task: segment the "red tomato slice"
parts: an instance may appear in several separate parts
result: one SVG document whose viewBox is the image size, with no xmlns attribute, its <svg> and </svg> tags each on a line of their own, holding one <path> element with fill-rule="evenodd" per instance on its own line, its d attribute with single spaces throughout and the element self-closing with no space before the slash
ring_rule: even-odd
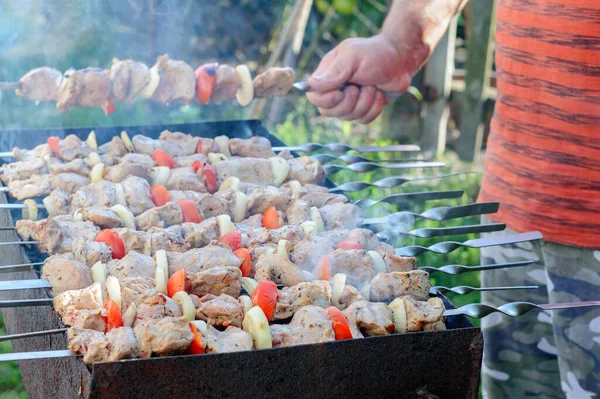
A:
<svg viewBox="0 0 600 399">
<path fill-rule="evenodd" d="M 111 99 L 105 104 L 101 106 L 106 116 L 108 116 L 112 114 L 116 111 L 116 107 L 114 101 Z"/>
<path fill-rule="evenodd" d="M 251 295 L 253 306 L 259 306 L 263 311 L 268 320 L 271 321 L 275 310 L 278 294 L 277 287 L 275 283 L 269 280 L 262 280 L 258 285 Z"/>
<path fill-rule="evenodd" d="M 200 161 L 195 161 L 192 165 L 196 172 L 200 172 L 201 176 L 203 177 L 206 188 L 209 193 L 214 194 L 217 190 L 216 173 L 213 167 L 208 163 L 204 163 Z"/>
<path fill-rule="evenodd" d="M 199 333 L 196 327 L 193 323 L 189 323 L 190 328 L 194 336 L 194 338 L 191 343 L 189 348 L 190 354 L 199 355 L 197 354 L 202 354 L 204 353 L 205 345 L 203 336 Z"/>
<path fill-rule="evenodd" d="M 164 186 L 156 184 L 152 186 L 150 190 L 152 198 L 154 204 L 158 207 L 165 205 L 166 203 L 170 202 L 170 197 L 168 192 Z"/>
<path fill-rule="evenodd" d="M 177 164 L 175 160 L 169 155 L 165 152 L 161 150 L 158 149 L 153 152 L 152 157 L 155 162 L 156 162 L 157 166 L 166 166 L 172 169 L 177 167 Z"/>
<path fill-rule="evenodd" d="M 176 272 L 172 274 L 168 281 L 167 286 L 167 290 L 168 296 L 172 298 L 175 294 L 180 291 L 184 291 L 185 289 L 186 276 L 185 269 L 181 269 Z"/>
<path fill-rule="evenodd" d="M 194 201 L 189 199 L 181 200 L 176 203 L 181 207 L 183 216 L 184 222 L 199 223 L 203 220 L 201 217 Z"/>
<path fill-rule="evenodd" d="M 235 249 L 234 253 L 239 259 L 243 260 L 242 264 L 240 265 L 240 269 L 243 277 L 250 277 L 252 263 L 251 262 L 251 256 L 249 250 L 246 248 L 240 248 L 236 250 Z"/>
<path fill-rule="evenodd" d="M 329 281 L 331 277 L 331 271 L 330 260 L 328 255 L 323 255 L 319 261 L 317 265 L 316 276 L 318 280 L 322 280 Z"/>
<path fill-rule="evenodd" d="M 357 241 L 351 240 L 343 240 L 338 243 L 335 247 L 335 249 L 354 250 L 361 250 L 362 246 Z"/>
<path fill-rule="evenodd" d="M 122 315 L 121 317 L 121 312 L 117 304 L 111 299 L 109 298 L 104 301 L 104 308 L 106 312 L 106 332 L 108 332 L 114 328 L 118 328 L 123 326 Z"/>
<path fill-rule="evenodd" d="M 102 242 L 106 244 L 111 248 L 112 254 L 112 259 L 122 259 L 126 254 L 125 244 L 121 237 L 114 230 L 106 229 L 99 232 L 96 237 L 96 242 Z"/>
<path fill-rule="evenodd" d="M 199 67 L 195 70 L 195 74 L 196 82 L 195 80 L 196 97 L 199 103 L 204 104 L 208 103 L 214 87 L 216 79 L 216 69 L 218 65 L 217 63 L 208 63 L 210 64 L 205 64 Z"/>
<path fill-rule="evenodd" d="M 265 211 L 263 215 L 263 227 L 265 227 L 271 229 L 277 229 L 280 227 L 279 220 L 279 216 L 275 207 L 273 206 L 272 206 Z"/>
<path fill-rule="evenodd" d="M 326 308 L 328 315 L 332 323 L 332 325 L 335 335 L 335 340 L 344 340 L 353 338 L 348 321 L 342 312 L 337 308 L 333 306 L 330 306 Z"/>
<path fill-rule="evenodd" d="M 231 232 L 226 234 L 222 237 L 219 239 L 219 243 L 221 243 L 230 246 L 232 249 L 234 251 L 240 248 L 241 240 L 241 232 L 237 230 Z"/>
<path fill-rule="evenodd" d="M 203 169 L 204 165 L 203 161 L 197 160 L 193 162 L 192 165 L 191 165 L 195 172 L 199 172 L 197 171 Z"/>
<path fill-rule="evenodd" d="M 60 138 L 56 136 L 52 136 L 47 139 L 47 142 L 50 148 L 54 154 L 57 158 L 60 158 L 60 148 L 59 146 L 60 142 Z"/>
<path fill-rule="evenodd" d="M 195 153 L 198 154 L 202 153 L 203 149 L 202 140 L 199 140 L 196 146 Z"/>
</svg>

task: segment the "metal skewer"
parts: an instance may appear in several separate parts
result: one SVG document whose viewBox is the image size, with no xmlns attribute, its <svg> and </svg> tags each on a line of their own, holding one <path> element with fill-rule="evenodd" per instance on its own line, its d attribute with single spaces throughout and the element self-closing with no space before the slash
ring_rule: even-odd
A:
<svg viewBox="0 0 600 399">
<path fill-rule="evenodd" d="M 484 271 L 505 268 L 519 267 L 528 266 L 536 262 L 534 261 L 519 261 L 517 262 L 512 262 L 496 264 L 484 265 L 473 266 L 455 265 L 447 265 L 439 267 L 428 266 L 424 266 L 418 267 L 419 270 L 423 270 L 429 273 L 440 272 L 451 275 L 457 275 L 468 272 L 479 271 Z"/>
<path fill-rule="evenodd" d="M 273 151 L 277 152 L 288 149 L 289 151 L 311 153 L 324 149 L 337 153 L 346 153 L 352 151 L 363 153 L 386 152 L 418 152 L 421 150 L 419 146 L 415 145 L 400 145 L 378 146 L 364 146 L 352 147 L 342 143 L 329 143 L 325 144 L 315 143 L 309 143 L 299 146 L 280 146 L 272 147 Z"/>
<path fill-rule="evenodd" d="M 57 334 L 66 332 L 69 329 L 65 328 L 60 328 L 62 329 L 57 329 L 42 331 L 31 332 L 25 333 L 8 335 L 4 336 L 0 336 L 0 342 L 4 341 L 8 341 L 25 338 L 40 336 Z"/>
<path fill-rule="evenodd" d="M 52 286 L 47 280 L 41 279 L 30 279 L 28 280 L 0 281 L 0 291 L 13 291 L 20 290 L 37 289 L 41 289 L 52 288 Z"/>
<path fill-rule="evenodd" d="M 294 88 L 304 93 L 312 92 L 313 90 L 309 84 L 305 81 L 301 81 L 293 84 Z M 388 99 L 393 99 L 398 98 L 404 94 L 403 92 L 384 92 L 384 97 Z M 343 91 L 347 87 L 351 85 L 358 87 L 359 88 L 363 86 L 350 83 L 348 84 L 343 84 L 338 90 Z"/>
<path fill-rule="evenodd" d="M 45 263 L 43 262 L 39 262 L 35 263 L 28 263 L 24 264 L 12 265 L 0 266 L 0 273 L 6 273 L 24 271 L 30 270 L 32 268 L 37 266 L 41 266 Z"/>
<path fill-rule="evenodd" d="M 341 192 L 358 192 L 370 187 L 383 188 L 394 188 L 409 182 L 426 181 L 440 179 L 465 174 L 479 173 L 477 172 L 456 172 L 454 173 L 431 176 L 415 178 L 406 178 L 398 176 L 391 176 L 371 183 L 367 182 L 359 181 L 344 183 L 336 187 L 328 189 L 330 193 Z"/>
<path fill-rule="evenodd" d="M 472 234 L 492 232 L 501 231 L 505 229 L 506 225 L 502 223 L 491 223 L 489 224 L 469 225 L 465 226 L 451 227 L 425 228 L 420 228 L 405 232 L 388 230 L 377 233 L 376 236 L 380 239 L 387 242 L 392 242 L 402 236 L 406 236 L 406 235 L 418 238 L 428 238 L 453 235 Z"/>
<path fill-rule="evenodd" d="M 467 294 L 471 292 L 496 291 L 516 290 L 527 289 L 536 289 L 540 286 L 530 285 L 527 286 L 510 286 L 488 287 L 481 287 L 459 286 L 454 287 L 436 286 L 432 287 L 430 291 L 431 294 L 436 295 L 439 293 L 443 294 L 444 293 L 450 292 L 461 295 Z"/>
<path fill-rule="evenodd" d="M 457 309 L 452 309 L 444 311 L 444 316 L 466 315 L 475 318 L 482 318 L 492 313 L 498 312 L 511 317 L 518 317 L 528 312 L 533 309 L 552 310 L 558 310 L 596 306 L 600 306 L 600 301 L 585 301 L 583 302 L 573 302 L 546 304 L 535 304 L 527 302 L 515 302 L 505 304 L 497 308 L 484 304 L 471 304 L 465 305 Z"/>
<path fill-rule="evenodd" d="M 415 158 L 396 160 L 387 160 L 383 159 L 375 160 L 360 155 L 354 154 L 346 154 L 339 156 L 334 155 L 329 153 L 320 153 L 310 156 L 314 159 L 323 164 L 334 161 L 340 161 L 347 164 L 351 164 L 361 162 L 371 162 L 386 163 L 395 162 L 399 163 L 404 162 L 417 162 L 430 161 L 427 159 Z"/>
<path fill-rule="evenodd" d="M 439 207 L 431 209 L 419 214 L 407 211 L 397 212 L 384 217 L 363 219 L 362 225 L 389 224 L 394 225 L 398 224 L 403 226 L 407 217 L 420 218 L 437 221 L 443 221 L 470 216 L 476 216 L 486 214 L 497 213 L 499 206 L 499 202 L 487 202 L 485 203 L 477 203 L 453 207 Z"/>
<path fill-rule="evenodd" d="M 21 86 L 20 82 L 0 82 L 0 90 L 16 90 L 20 88 Z"/>
<path fill-rule="evenodd" d="M 26 208 L 26 205 L 25 205 L 21 203 L 4 203 L 0 204 L 0 209 L 21 209 Z M 38 204 L 36 204 L 37 208 L 41 209 L 45 209 L 45 205 L 42 203 Z M 7 228 L 6 228 L 4 229 L 9 229 Z"/>
<path fill-rule="evenodd" d="M 345 166 L 334 164 L 323 165 L 323 168 L 325 175 L 330 176 L 344 170 L 360 173 L 365 173 L 381 169 L 390 169 L 394 170 L 401 169 L 427 168 L 442 167 L 447 166 L 442 162 L 417 162 L 397 163 L 383 164 L 372 162 L 358 162 Z"/>
<path fill-rule="evenodd" d="M 36 299 L 14 300 L 4 300 L 0 301 L 0 309 L 3 308 L 28 307 L 33 306 L 49 306 L 53 304 L 53 300 L 49 298 L 42 298 L 40 299 Z"/>
</svg>

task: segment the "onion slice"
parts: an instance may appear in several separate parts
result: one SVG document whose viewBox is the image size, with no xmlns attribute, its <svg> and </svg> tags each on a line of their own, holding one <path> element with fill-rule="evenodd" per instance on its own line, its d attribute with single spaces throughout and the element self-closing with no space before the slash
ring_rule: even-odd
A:
<svg viewBox="0 0 600 399">
<path fill-rule="evenodd" d="M 38 208 L 36 203 L 35 200 L 31 199 L 26 199 L 23 203 L 25 206 L 22 211 L 22 218 L 24 219 L 28 219 L 34 221 L 38 220 Z"/>
<path fill-rule="evenodd" d="M 230 189 L 231 189 L 235 191 L 240 191 L 240 179 L 234 176 L 229 176 L 231 177 L 226 178 L 221 185 L 218 191 L 224 191 Z"/>
<path fill-rule="evenodd" d="M 389 305 L 393 313 L 392 318 L 395 328 L 396 332 L 401 334 L 407 332 L 407 315 L 405 306 L 404 301 L 400 298 L 395 298 Z"/>
<path fill-rule="evenodd" d="M 153 66 L 149 69 L 150 75 L 150 80 L 146 86 L 139 92 L 140 96 L 145 99 L 148 99 L 152 97 L 160 82 L 160 76 L 159 72 L 157 68 Z"/>
<path fill-rule="evenodd" d="M 246 106 L 253 100 L 254 96 L 254 91 L 252 79 L 250 71 L 246 65 L 240 65 L 236 67 L 236 71 L 240 79 L 241 84 L 236 94 L 237 102 L 242 106 Z"/>
<path fill-rule="evenodd" d="M 310 208 L 310 215 L 312 220 L 315 224 L 317 233 L 320 233 L 324 231 L 324 223 L 322 217 L 318 208 L 314 206 Z"/>
<path fill-rule="evenodd" d="M 206 337 L 208 332 L 208 330 L 207 332 L 208 327 L 206 322 L 202 320 L 194 320 L 189 322 L 193 324 L 203 336 Z"/>
<path fill-rule="evenodd" d="M 247 295 L 241 295 L 238 299 L 239 303 L 243 306 L 244 311 L 244 315 L 245 314 L 253 307 L 251 298 Z"/>
<path fill-rule="evenodd" d="M 95 151 L 99 150 L 98 149 L 98 148 L 95 131 L 93 130 L 92 130 L 85 141 L 86 144 Z"/>
<path fill-rule="evenodd" d="M 126 197 L 125 196 L 124 189 L 121 183 L 115 183 L 115 189 L 116 203 L 122 205 L 126 207 L 127 205 Z"/>
<path fill-rule="evenodd" d="M 218 162 L 227 160 L 227 156 L 222 153 L 212 153 L 212 152 L 207 155 L 209 163 L 214 165 L 214 164 Z"/>
<path fill-rule="evenodd" d="M 224 215 L 219 215 L 217 216 L 217 220 L 219 227 L 220 233 L 220 237 L 222 237 L 226 234 L 235 230 L 235 226 L 232 222 L 230 216 L 228 215 L 222 214 Z"/>
<path fill-rule="evenodd" d="M 53 216 L 57 216 L 57 211 L 49 197 L 45 197 L 42 201 L 45 207 L 48 214 L 48 216 L 55 217 Z"/>
<path fill-rule="evenodd" d="M 80 208 L 79 208 L 75 210 L 73 214 L 73 218 L 75 221 L 82 222 L 83 220 L 83 216 L 82 212 Z"/>
<path fill-rule="evenodd" d="M 122 131 L 120 134 L 120 137 L 123 142 L 124 145 L 128 151 L 129 152 L 135 152 L 134 146 L 133 145 L 126 131 Z"/>
<path fill-rule="evenodd" d="M 255 280 L 251 278 L 247 277 L 242 277 L 241 282 L 242 287 L 246 292 L 250 296 L 254 290 L 258 286 L 258 282 Z"/>
<path fill-rule="evenodd" d="M 169 178 L 170 174 L 170 168 L 166 166 L 158 166 L 150 168 L 149 173 L 150 180 L 153 185 L 160 185 L 165 186 Z"/>
<path fill-rule="evenodd" d="M 101 162 L 94 165 L 90 172 L 90 179 L 91 183 L 97 183 L 103 179 L 104 165 L 105 167 L 104 163 Z"/>
<path fill-rule="evenodd" d="M 292 192 L 292 199 L 295 199 L 299 198 L 302 192 L 302 186 L 300 182 L 296 180 L 292 180 L 288 182 L 288 184 Z M 289 168 L 289 163 L 288 166 Z"/>
<path fill-rule="evenodd" d="M 218 147 L 221 154 L 227 157 L 231 157 L 231 153 L 229 147 L 229 138 L 226 136 L 222 135 L 214 138 L 214 140 Z"/>
<path fill-rule="evenodd" d="M 274 177 L 273 185 L 277 187 L 281 186 L 288 176 L 290 169 L 289 162 L 288 164 L 287 160 L 281 157 L 276 156 L 269 158 L 271 165 L 272 172 Z"/>
<path fill-rule="evenodd" d="M 178 291 L 173 295 L 172 299 L 180 303 L 181 307 L 182 305 L 183 315 L 190 321 L 195 320 L 196 310 L 192 301 L 189 295 L 184 291 Z"/>
<path fill-rule="evenodd" d="M 134 216 L 128 208 L 120 204 L 118 204 L 111 207 L 111 210 L 116 213 L 119 218 L 120 218 L 122 223 L 124 227 L 134 230 L 136 230 L 136 225 Z"/>
<path fill-rule="evenodd" d="M 158 293 L 161 293 L 165 295 L 167 294 L 167 274 L 164 270 L 164 269 L 156 267 L 155 272 L 155 288 Z"/>
<path fill-rule="evenodd" d="M 101 160 L 97 152 L 91 152 L 85 160 L 85 162 L 89 164 L 90 166 L 94 166 L 99 163 L 101 162 Z"/>
<path fill-rule="evenodd" d="M 169 275 L 168 258 L 165 250 L 161 249 L 162 250 L 157 250 L 155 254 L 156 264 L 157 268 L 163 269 L 167 274 L 167 276 Z"/>
<path fill-rule="evenodd" d="M 137 315 L 137 311 L 135 303 L 131 303 L 124 314 L 122 320 L 123 318 L 123 326 L 126 327 L 132 327 L 134 322 Z"/>
<path fill-rule="evenodd" d="M 268 321 L 262 309 L 258 306 L 253 306 L 245 315 L 243 321 L 243 329 L 253 337 L 254 345 L 255 349 L 267 349 L 272 347 L 272 339 Z"/>
<path fill-rule="evenodd" d="M 338 309 L 343 310 L 340 302 L 340 298 L 343 292 L 345 286 L 347 275 L 342 273 L 338 273 L 333 276 L 333 281 L 332 296 L 331 301 L 332 305 L 337 307 Z"/>
<path fill-rule="evenodd" d="M 301 222 L 300 227 L 304 230 L 305 236 L 307 236 L 313 234 L 317 234 L 317 226 L 315 222 L 311 221 L 306 221 L 302 223 Z"/>
<path fill-rule="evenodd" d="M 102 283 L 103 284 L 105 283 L 107 278 L 106 275 L 106 268 L 105 264 L 100 261 L 98 261 L 91 267 L 92 277 L 94 282 Z"/>
<path fill-rule="evenodd" d="M 382 257 L 378 252 L 374 251 L 367 251 L 368 255 L 372 258 L 374 266 L 374 269 L 376 273 L 386 273 L 387 270 L 386 265 Z"/>
<path fill-rule="evenodd" d="M 109 297 L 118 305 L 119 309 L 121 309 L 121 293 L 120 284 L 117 278 L 113 276 L 108 276 L 106 279 L 106 286 L 108 293 Z"/>
<path fill-rule="evenodd" d="M 317 279 L 316 275 L 306 270 L 302 270 L 302 274 L 303 280 L 307 282 L 312 281 L 316 281 Z"/>
<path fill-rule="evenodd" d="M 246 217 L 247 203 L 248 202 L 247 195 L 241 192 L 237 191 L 235 194 L 235 199 L 234 210 L 233 215 L 235 223 L 239 223 L 243 221 Z"/>
<path fill-rule="evenodd" d="M 278 241 L 277 250 L 278 255 L 285 259 L 289 259 L 289 256 L 287 248 L 289 241 L 284 239 L 282 239 Z"/>
</svg>

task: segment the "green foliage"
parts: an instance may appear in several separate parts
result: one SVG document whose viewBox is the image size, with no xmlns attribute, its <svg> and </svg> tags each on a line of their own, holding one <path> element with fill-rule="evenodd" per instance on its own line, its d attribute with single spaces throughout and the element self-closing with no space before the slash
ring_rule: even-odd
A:
<svg viewBox="0 0 600 399">
<path fill-rule="evenodd" d="M 4 362 L 0 364 L 0 398 L 7 399 L 23 399 L 28 397 L 23 385 L 18 366 L 16 362 Z M 13 352 L 10 342 L 0 342 L 0 354 Z M 6 333 L 1 314 L 0 315 L 0 335 L 5 335 Z"/>
</svg>

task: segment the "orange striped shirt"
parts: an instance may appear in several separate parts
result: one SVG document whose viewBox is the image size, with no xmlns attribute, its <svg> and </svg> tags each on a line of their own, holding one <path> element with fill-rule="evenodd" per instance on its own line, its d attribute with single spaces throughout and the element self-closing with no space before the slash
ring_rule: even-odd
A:
<svg viewBox="0 0 600 399">
<path fill-rule="evenodd" d="M 496 56 L 498 95 L 487 148 L 484 176 L 479 201 L 500 201 L 500 210 L 492 219 L 503 222 L 516 231 L 540 230 L 547 241 L 587 248 L 600 248 L 600 0 L 497 0 Z"/>
</svg>

